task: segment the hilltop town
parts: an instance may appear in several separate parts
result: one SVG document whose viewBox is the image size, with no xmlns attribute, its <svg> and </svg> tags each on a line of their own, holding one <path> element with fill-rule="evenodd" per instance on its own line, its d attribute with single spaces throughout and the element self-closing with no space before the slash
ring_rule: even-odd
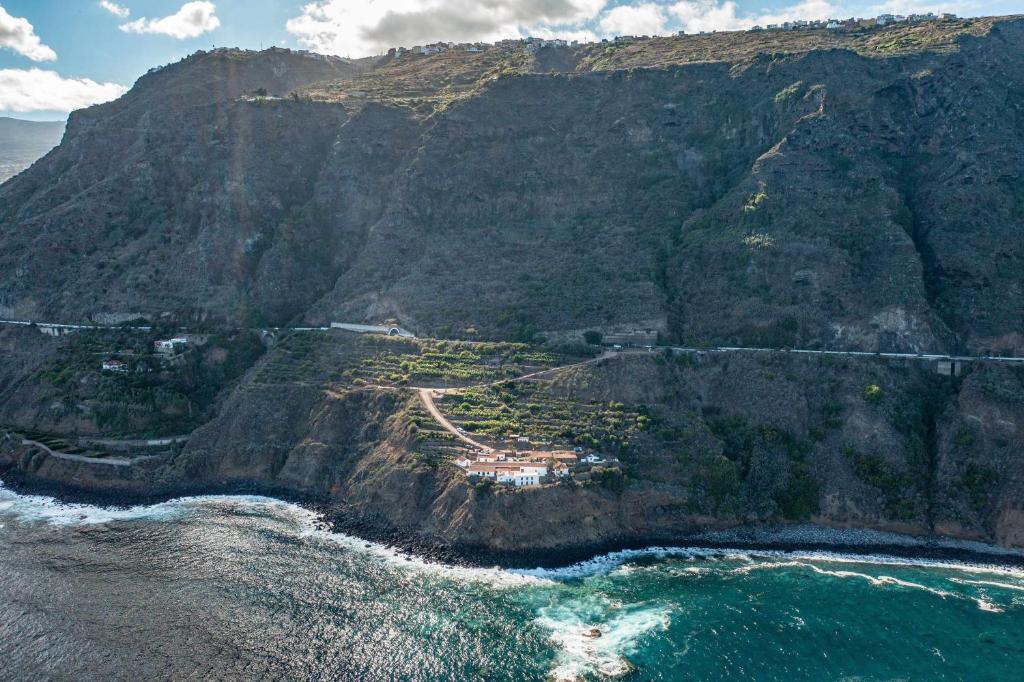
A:
<svg viewBox="0 0 1024 682">
<path fill-rule="evenodd" d="M 419 55 L 432 55 L 451 50 L 475 54 L 494 48 L 506 50 L 520 48 L 532 53 L 544 48 L 575 48 L 598 44 L 621 44 L 652 39 L 647 35 L 622 35 L 607 39 L 601 39 L 592 43 L 556 38 L 541 38 L 529 37 L 518 39 L 508 39 L 490 43 L 483 42 L 465 43 L 439 42 L 426 45 L 416 45 L 410 48 L 394 47 L 387 51 L 388 57 L 401 57 L 406 54 Z M 756 25 L 746 30 L 752 32 L 786 30 L 804 30 L 825 29 L 829 31 L 858 32 L 899 24 L 918 24 L 923 22 L 952 21 L 958 19 L 954 13 L 929 13 L 901 15 L 883 13 L 874 18 L 859 18 L 816 20 L 800 20 L 788 21 L 778 24 Z M 679 31 L 678 36 L 686 36 L 686 31 Z M 709 32 L 701 31 L 699 35 L 705 35 Z"/>
</svg>

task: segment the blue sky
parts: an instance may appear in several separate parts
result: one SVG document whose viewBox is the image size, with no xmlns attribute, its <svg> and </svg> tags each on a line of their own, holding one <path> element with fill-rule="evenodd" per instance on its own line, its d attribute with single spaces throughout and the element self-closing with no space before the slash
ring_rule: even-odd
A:
<svg viewBox="0 0 1024 682">
<path fill-rule="evenodd" d="M 624 33 L 666 34 L 678 30 L 732 30 L 776 20 L 838 16 L 872 16 L 879 12 L 952 11 L 964 16 L 1024 13 L 1024 0 L 855 0 L 579 0 L 341 0 L 0 0 L 0 115 L 47 120 L 64 118 L 68 110 L 116 97 L 150 67 L 173 62 L 190 53 L 213 46 L 267 47 L 277 45 L 355 57 L 384 52 L 388 47 L 444 40 L 470 41 L 532 35 L 588 39 Z"/>
</svg>

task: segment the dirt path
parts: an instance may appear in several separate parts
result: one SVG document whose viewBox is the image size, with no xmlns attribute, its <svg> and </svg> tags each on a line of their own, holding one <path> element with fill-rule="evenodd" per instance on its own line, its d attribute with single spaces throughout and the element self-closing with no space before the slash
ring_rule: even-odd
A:
<svg viewBox="0 0 1024 682">
<path fill-rule="evenodd" d="M 579 363 L 555 367 L 508 379 L 504 379 L 487 383 L 449 389 L 427 388 L 417 388 L 421 401 L 433 418 L 440 426 L 460 440 L 485 452 L 494 452 L 493 448 L 484 445 L 458 430 L 443 414 L 436 405 L 434 401 L 434 394 L 455 393 L 471 388 L 483 388 L 495 386 L 508 382 L 518 382 L 531 380 L 573 368 L 596 363 L 609 358 L 621 356 L 621 352 L 608 351 L 596 357 Z"/>
<path fill-rule="evenodd" d="M 95 465 L 102 465 L 122 467 L 126 467 L 131 466 L 141 461 L 151 459 L 155 456 L 143 456 L 130 459 L 118 458 L 106 458 L 102 459 L 67 453 L 56 451 L 44 444 L 40 442 L 27 439 L 23 439 L 21 444 L 37 448 L 54 458 L 69 461 Z"/>
<path fill-rule="evenodd" d="M 493 449 L 478 442 L 461 432 L 445 417 L 436 406 L 432 395 L 436 392 L 441 393 L 436 389 L 422 388 L 418 390 L 420 398 L 425 407 L 437 423 L 457 438 L 466 443 L 485 452 L 493 452 Z"/>
</svg>

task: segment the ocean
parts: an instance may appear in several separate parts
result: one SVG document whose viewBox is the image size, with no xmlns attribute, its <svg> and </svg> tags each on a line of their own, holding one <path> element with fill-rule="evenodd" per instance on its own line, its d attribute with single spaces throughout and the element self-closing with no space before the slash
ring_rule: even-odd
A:
<svg viewBox="0 0 1024 682">
<path fill-rule="evenodd" d="M 838 554 L 686 549 L 620 552 L 562 569 L 511 570 L 434 565 L 379 545 L 331 532 L 314 513 L 284 502 L 258 497 L 197 497 L 126 509 L 61 504 L 49 498 L 20 495 L 0 486 L 0 680 L 587 680 L 1009 680 L 1024 676 L 1024 573 L 1021 569 Z"/>
</svg>

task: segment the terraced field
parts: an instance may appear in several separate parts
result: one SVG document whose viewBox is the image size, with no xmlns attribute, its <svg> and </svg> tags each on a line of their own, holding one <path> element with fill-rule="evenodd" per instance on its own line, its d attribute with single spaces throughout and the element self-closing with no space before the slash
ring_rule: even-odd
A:
<svg viewBox="0 0 1024 682">
<path fill-rule="evenodd" d="M 654 423 L 645 408 L 628 407 L 620 403 L 590 403 L 576 402 L 551 394 L 542 382 L 506 382 L 493 386 L 468 388 L 460 392 L 446 395 L 439 401 L 439 407 L 453 423 L 471 433 L 497 441 L 509 435 L 527 436 L 534 445 L 547 444 L 560 447 L 577 446 L 617 455 L 628 451 L 631 440 L 640 431 L 648 428 Z"/>
<path fill-rule="evenodd" d="M 434 466 L 446 461 L 450 461 L 465 456 L 470 453 L 471 447 L 440 426 L 424 408 L 420 401 L 416 401 L 415 406 L 409 410 L 409 419 L 415 430 L 415 438 L 414 451 L 419 458 Z"/>
<path fill-rule="evenodd" d="M 301 383 L 333 387 L 370 385 L 396 387 L 406 386 L 457 387 L 497 381 L 585 359 L 587 355 L 555 352 L 540 347 L 517 343 L 487 343 L 410 339 L 372 335 L 357 336 L 335 332 L 293 334 L 283 339 L 257 370 L 255 381 L 262 384 Z"/>
</svg>

